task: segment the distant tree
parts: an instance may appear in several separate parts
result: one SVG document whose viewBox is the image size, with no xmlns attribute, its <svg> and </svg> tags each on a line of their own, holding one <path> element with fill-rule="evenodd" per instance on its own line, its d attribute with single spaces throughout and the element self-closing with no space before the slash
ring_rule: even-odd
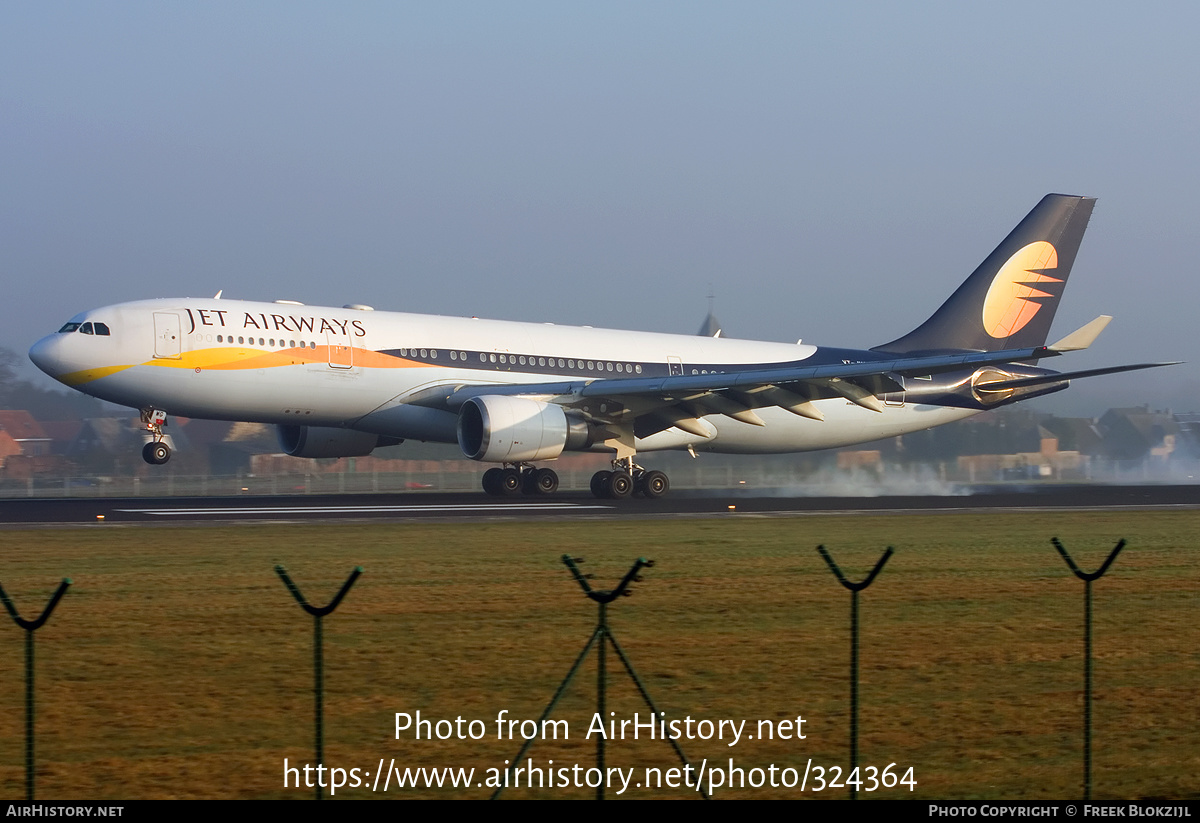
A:
<svg viewBox="0 0 1200 823">
<path fill-rule="evenodd" d="M 104 414 L 104 403 L 75 391 L 58 391 L 40 388 L 29 381 L 17 378 L 18 355 L 9 349 L 0 347 L 0 408 L 29 411 L 37 420 L 73 420 L 100 416 Z"/>
<path fill-rule="evenodd" d="M 5 408 L 12 408 L 7 403 L 8 396 L 16 379 L 16 371 L 17 357 L 14 352 L 6 348 L 0 348 L 0 404 Z"/>
</svg>

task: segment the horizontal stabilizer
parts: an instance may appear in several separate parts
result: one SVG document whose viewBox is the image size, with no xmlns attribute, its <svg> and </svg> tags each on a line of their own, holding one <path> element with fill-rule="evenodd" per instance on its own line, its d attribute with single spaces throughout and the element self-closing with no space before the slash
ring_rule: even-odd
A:
<svg viewBox="0 0 1200 823">
<path fill-rule="evenodd" d="M 1136 364 L 1046 375 L 983 383 L 979 383 L 976 388 L 982 391 L 999 391 L 1068 381 L 1073 379 L 1166 366 L 1176 365 L 1183 361 L 1172 362 Z"/>
<path fill-rule="evenodd" d="M 1102 315 L 1048 347 L 1052 351 L 1060 352 L 1084 350 L 1091 346 L 1113 318 L 1110 316 Z"/>
</svg>

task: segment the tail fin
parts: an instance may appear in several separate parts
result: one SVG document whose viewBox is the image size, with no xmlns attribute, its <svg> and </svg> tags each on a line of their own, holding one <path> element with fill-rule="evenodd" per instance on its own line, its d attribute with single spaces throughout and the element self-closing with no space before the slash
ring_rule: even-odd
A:
<svg viewBox="0 0 1200 823">
<path fill-rule="evenodd" d="M 1095 203 L 1095 198 L 1050 194 L 1043 199 L 934 314 L 919 327 L 895 341 L 876 347 L 875 351 L 910 354 L 965 350 L 982 351 L 1034 347 L 1044 344 Z"/>
</svg>

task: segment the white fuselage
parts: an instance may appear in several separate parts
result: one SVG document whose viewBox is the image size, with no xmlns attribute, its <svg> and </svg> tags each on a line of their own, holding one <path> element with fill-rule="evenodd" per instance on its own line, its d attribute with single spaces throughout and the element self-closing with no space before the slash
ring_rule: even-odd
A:
<svg viewBox="0 0 1200 823">
<path fill-rule="evenodd" d="M 585 381 L 660 375 L 732 371 L 810 360 L 820 351 L 816 346 L 350 309 L 206 299 L 161 299 L 116 305 L 78 314 L 71 323 L 104 324 L 110 334 L 56 333 L 37 342 L 29 354 L 38 366 L 69 386 L 117 404 L 197 418 L 348 428 L 401 438 L 455 442 L 453 412 L 409 404 L 433 387 Z M 977 413 L 971 409 L 906 403 L 902 394 L 890 398 L 881 414 L 841 398 L 815 401 L 825 420 L 807 419 L 773 406 L 759 409 L 762 427 L 715 414 L 702 418 L 708 437 L 671 427 L 636 442 L 638 451 L 679 448 L 738 453 L 798 452 L 864 442 L 939 425 Z"/>
</svg>

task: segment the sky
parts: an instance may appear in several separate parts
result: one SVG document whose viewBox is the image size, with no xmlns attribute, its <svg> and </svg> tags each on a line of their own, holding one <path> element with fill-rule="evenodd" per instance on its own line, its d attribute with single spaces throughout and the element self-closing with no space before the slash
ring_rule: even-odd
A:
<svg viewBox="0 0 1200 823">
<path fill-rule="evenodd" d="M 1199 5 L 1190 3 L 796 3 L 636 2 L 576 3 L 14 2 L 0 3 L 0 265 L 7 299 L 0 303 L 0 345 L 20 352 L 80 310 L 148 297 L 212 296 L 331 305 L 366 303 L 379 309 L 695 333 L 713 301 L 728 336 L 867 348 L 898 337 L 923 321 L 1048 191 L 1100 198 L 1051 336 L 1064 335 L 1101 313 L 1117 318 L 1092 349 L 1052 365 L 1073 369 L 1146 361 L 1189 360 L 1172 369 L 1092 379 L 1038 403 L 1048 410 L 1087 415 L 1125 404 L 1200 410 L 1200 343 L 1195 332 L 1200 111 Z"/>
</svg>

